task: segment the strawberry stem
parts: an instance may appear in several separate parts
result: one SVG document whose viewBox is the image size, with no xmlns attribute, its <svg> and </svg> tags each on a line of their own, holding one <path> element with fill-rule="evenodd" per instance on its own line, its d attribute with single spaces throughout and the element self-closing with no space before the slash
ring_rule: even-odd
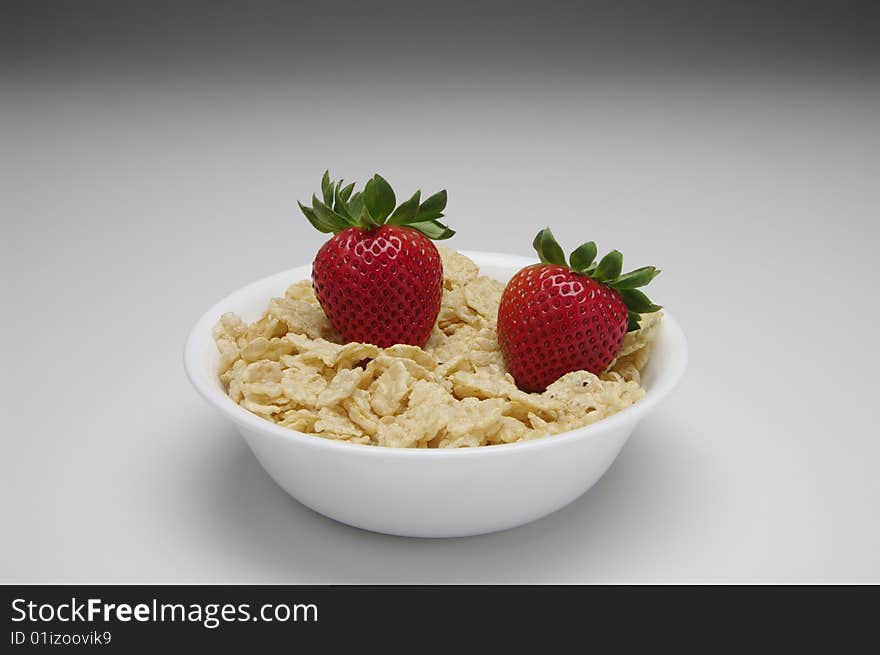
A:
<svg viewBox="0 0 880 655">
<path fill-rule="evenodd" d="M 354 192 L 355 182 L 342 187 L 343 180 L 332 181 L 329 171 L 325 171 L 321 181 L 321 199 L 313 194 L 311 207 L 298 203 L 301 210 L 313 227 L 323 233 L 337 233 L 350 227 L 357 227 L 367 230 L 386 224 L 407 226 L 417 230 L 429 238 L 439 240 L 451 238 L 455 232 L 439 221 L 443 217 L 448 195 L 444 189 L 421 202 L 421 192 L 417 191 L 406 201 L 398 205 L 395 193 L 390 184 L 379 174 L 375 174 L 365 185 L 362 192 Z"/>
<path fill-rule="evenodd" d="M 564 252 L 548 227 L 540 230 L 533 241 L 533 245 L 542 263 L 563 266 L 597 281 L 617 291 L 628 308 L 628 331 L 638 330 L 641 314 L 659 311 L 662 307 L 653 303 L 639 288 L 648 285 L 661 271 L 653 266 L 644 267 L 622 274 L 623 254 L 616 250 L 611 250 L 596 264 L 597 245 L 592 241 L 583 244 L 572 252 L 567 262 Z"/>
</svg>

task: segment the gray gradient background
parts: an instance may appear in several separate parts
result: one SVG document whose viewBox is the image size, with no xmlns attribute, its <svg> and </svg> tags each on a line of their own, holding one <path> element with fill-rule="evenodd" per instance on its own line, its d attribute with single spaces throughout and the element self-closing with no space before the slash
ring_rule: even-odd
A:
<svg viewBox="0 0 880 655">
<path fill-rule="evenodd" d="M 3 3 L 1 126 L 3 333 L 0 582 L 509 582 L 880 581 L 880 443 L 877 436 L 877 208 L 880 203 L 880 80 L 877 17 L 858 4 L 552 3 L 448 3 L 348 6 L 287 4 Z M 455 247 L 529 254 L 532 234 L 547 223 L 569 247 L 589 238 L 624 251 L 631 266 L 654 263 L 665 269 L 652 294 L 676 313 L 690 339 L 691 367 L 679 390 L 637 430 L 613 468 L 592 491 L 554 516 L 506 533 L 459 540 L 409 540 L 362 532 L 315 515 L 274 486 L 231 427 L 197 397 L 182 373 L 181 346 L 192 321 L 218 298 L 256 278 L 309 261 L 323 240 L 295 210 L 327 167 L 352 180 L 380 171 L 401 189 L 448 187 Z"/>
</svg>

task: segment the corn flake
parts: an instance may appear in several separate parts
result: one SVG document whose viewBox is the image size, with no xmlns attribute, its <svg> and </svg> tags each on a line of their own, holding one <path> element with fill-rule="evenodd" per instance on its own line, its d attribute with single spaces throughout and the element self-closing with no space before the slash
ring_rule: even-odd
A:
<svg viewBox="0 0 880 655">
<path fill-rule="evenodd" d="M 267 311 L 251 325 L 232 313 L 223 314 L 212 332 L 219 352 L 218 374 L 232 400 L 260 417 L 290 429 L 334 440 L 391 447 L 430 448 L 476 447 L 542 438 L 587 425 L 628 407 L 645 396 L 640 384 L 663 313 L 643 314 L 640 330 L 627 334 L 615 361 L 600 377 L 585 371 L 570 372 L 549 386 L 543 394 L 521 392 L 506 369 L 498 344 L 496 329 L 497 312 L 504 285 L 480 274 L 471 259 L 438 245 L 444 268 L 444 290 L 437 322 L 424 348 L 400 344 L 383 349 L 367 343 L 342 343 L 322 311 L 308 279 L 290 284 L 283 297 L 270 299 Z"/>
<path fill-rule="evenodd" d="M 444 277 L 444 287 L 450 289 L 463 286 L 478 276 L 479 270 L 475 263 L 468 258 L 453 250 L 441 245 L 436 245 L 442 261 Z"/>
</svg>

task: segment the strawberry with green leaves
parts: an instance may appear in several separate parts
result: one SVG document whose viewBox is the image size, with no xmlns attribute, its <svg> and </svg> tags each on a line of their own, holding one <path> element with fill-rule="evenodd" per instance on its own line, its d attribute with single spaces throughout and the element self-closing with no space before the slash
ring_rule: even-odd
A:
<svg viewBox="0 0 880 655">
<path fill-rule="evenodd" d="M 652 265 L 622 274 L 623 255 L 615 249 L 596 262 L 597 248 L 594 242 L 585 243 L 573 251 L 568 261 L 550 229 L 540 230 L 533 243 L 542 263 L 523 268 L 512 277 L 504 290 L 499 308 L 497 328 L 499 345 L 508 369 L 521 389 L 539 392 L 568 372 L 586 370 L 598 375 L 605 371 L 617 355 L 626 332 L 639 329 L 640 314 L 659 310 L 639 288 L 648 284 L 661 272 Z"/>
<path fill-rule="evenodd" d="M 343 181 L 333 182 L 326 171 L 321 182 L 322 198 L 313 195 L 311 208 L 299 203 L 300 208 L 311 224 L 321 232 L 334 234 L 319 250 L 313 263 L 312 281 L 316 296 L 325 314 L 346 341 L 365 342 L 384 347 L 399 343 L 421 346 L 426 342 L 436 321 L 441 303 L 443 272 L 440 256 L 432 241 L 450 238 L 455 232 L 439 222 L 447 202 L 446 190 L 441 191 L 422 201 L 420 190 L 399 206 L 393 189 L 385 179 L 376 173 L 365 185 L 363 191 L 355 192 L 354 182 L 343 187 Z"/>
</svg>

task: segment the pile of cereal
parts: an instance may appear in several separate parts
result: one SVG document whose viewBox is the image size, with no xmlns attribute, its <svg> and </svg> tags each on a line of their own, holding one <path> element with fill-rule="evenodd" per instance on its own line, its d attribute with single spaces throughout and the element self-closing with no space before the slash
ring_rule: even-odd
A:
<svg viewBox="0 0 880 655">
<path fill-rule="evenodd" d="M 220 375 L 232 400 L 257 415 L 285 427 L 331 439 L 390 447 L 455 448 L 517 442 L 571 430 L 610 416 L 644 397 L 639 376 L 649 357 L 650 347 L 661 313 L 643 315 L 642 329 L 627 335 L 616 361 L 601 377 L 582 370 L 566 374 L 540 394 L 521 392 L 505 369 L 496 336 L 496 315 L 504 285 L 483 275 L 469 258 L 441 246 L 444 274 L 442 306 L 432 335 L 424 348 L 400 344 L 383 349 L 364 343 L 342 344 L 318 304 L 309 281 L 296 282 L 286 290 L 285 297 L 272 299 L 263 317 L 249 325 L 232 312 L 222 316 L 213 333 L 220 352 Z"/>
</svg>

